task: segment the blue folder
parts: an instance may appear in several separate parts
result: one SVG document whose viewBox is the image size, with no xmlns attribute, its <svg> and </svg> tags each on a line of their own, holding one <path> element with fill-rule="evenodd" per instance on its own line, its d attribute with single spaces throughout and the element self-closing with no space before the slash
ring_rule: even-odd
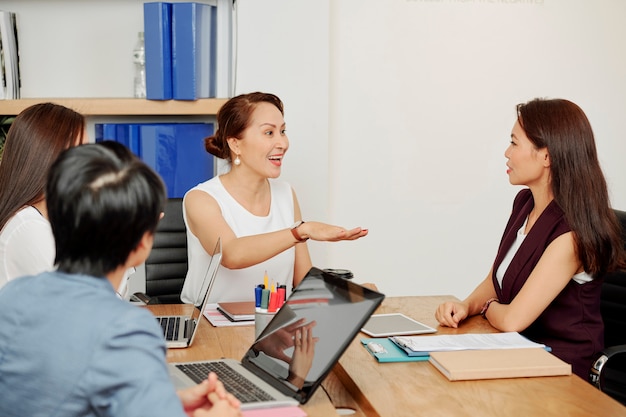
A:
<svg viewBox="0 0 626 417">
<path fill-rule="evenodd" d="M 139 124 L 125 123 L 103 123 L 101 124 L 95 124 L 95 139 L 96 143 L 106 140 L 112 140 L 121 143 L 127 147 L 136 155 L 140 157 L 139 144 Z"/>
<path fill-rule="evenodd" d="M 172 4 L 163 2 L 150 2 L 144 4 L 144 39 L 146 74 L 146 98 L 153 100 L 168 100 L 173 98 L 172 87 Z"/>
<path fill-rule="evenodd" d="M 172 123 L 170 124 L 146 124 L 140 125 L 140 157 L 161 176 L 167 188 L 169 198 L 183 197 L 186 192 L 198 184 L 209 179 L 214 176 L 214 157 L 206 152 L 203 139 L 213 134 L 213 124 L 207 123 Z"/>
<path fill-rule="evenodd" d="M 215 174 L 215 158 L 205 151 L 204 139 L 214 133 L 213 123 L 113 123 L 111 124 L 95 124 L 96 142 L 100 142 L 104 140 L 112 140 L 122 143 L 160 175 L 167 188 L 168 198 L 182 198 L 186 192 L 198 184 L 212 178 Z"/>
<path fill-rule="evenodd" d="M 418 356 L 410 356 L 388 338 L 365 338 L 360 340 L 364 347 L 380 363 L 397 362 L 406 362 L 427 361 L 429 358 L 429 354 Z"/>
<path fill-rule="evenodd" d="M 173 98 L 177 100 L 195 100 L 201 98 L 215 97 L 216 91 L 216 25 L 217 10 L 216 6 L 202 3 L 186 2 L 188 3 L 173 3 L 172 8 L 172 80 Z"/>
</svg>

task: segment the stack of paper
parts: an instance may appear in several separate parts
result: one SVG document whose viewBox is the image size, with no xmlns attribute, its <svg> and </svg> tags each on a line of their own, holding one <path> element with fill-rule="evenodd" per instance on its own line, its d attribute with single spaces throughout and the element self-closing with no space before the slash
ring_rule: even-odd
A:
<svg viewBox="0 0 626 417">
<path fill-rule="evenodd" d="M 516 332 L 505 332 L 503 333 L 469 334 L 426 336 L 397 336 L 386 339 L 362 339 L 362 343 L 371 354 L 380 362 L 421 361 L 427 360 L 451 381 L 462 380 L 566 375 L 571 375 L 571 366 L 549 352 L 549 348 L 542 344 L 533 342 Z"/>
<path fill-rule="evenodd" d="M 386 338 L 373 338 L 360 340 L 364 347 L 380 362 L 427 361 L 433 352 L 479 350 L 509 350 L 523 348 L 540 348 L 544 350 L 550 350 L 545 345 L 533 342 L 516 332 L 506 332 L 504 333 L 469 334 L 425 336 L 394 336 Z"/>
<path fill-rule="evenodd" d="M 219 311 L 218 311 L 216 303 L 208 303 L 203 313 L 203 314 L 211 324 L 215 327 L 224 327 L 239 326 L 254 325 L 255 323 L 254 318 L 253 320 L 237 321 L 233 321 L 229 319 Z"/>
<path fill-rule="evenodd" d="M 389 337 L 393 342 L 405 351 L 408 356 L 427 356 L 432 352 L 466 350 L 505 349 L 528 348 L 547 348 L 542 344 L 536 343 L 528 339 L 516 332 L 506 332 L 502 333 L 465 334 L 449 335 L 425 336 L 401 336 Z"/>
</svg>

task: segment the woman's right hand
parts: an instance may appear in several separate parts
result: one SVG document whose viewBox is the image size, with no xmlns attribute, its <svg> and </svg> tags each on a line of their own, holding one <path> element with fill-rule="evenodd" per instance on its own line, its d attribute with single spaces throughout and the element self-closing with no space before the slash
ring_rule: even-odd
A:
<svg viewBox="0 0 626 417">
<path fill-rule="evenodd" d="M 321 241 L 333 241 L 331 242 L 346 240 L 355 240 L 365 236 L 368 234 L 368 229 L 364 229 L 360 227 L 354 228 L 349 230 L 342 227 L 313 221 L 310 222 L 306 221 L 298 229 L 298 231 L 302 237 L 306 237 L 312 240 Z"/>
<path fill-rule="evenodd" d="M 465 303 L 459 302 L 455 302 L 449 301 L 439 305 L 435 313 L 435 317 L 440 325 L 448 327 L 457 328 L 460 322 L 465 319 L 468 315 L 468 307 Z"/>
</svg>

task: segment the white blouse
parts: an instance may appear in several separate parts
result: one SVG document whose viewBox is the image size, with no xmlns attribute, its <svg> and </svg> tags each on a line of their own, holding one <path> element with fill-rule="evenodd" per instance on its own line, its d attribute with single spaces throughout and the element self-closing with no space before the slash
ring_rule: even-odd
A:
<svg viewBox="0 0 626 417">
<path fill-rule="evenodd" d="M 5 225 L 0 232 L 0 288 L 9 281 L 19 277 L 38 274 L 42 272 L 54 270 L 54 263 L 56 251 L 54 238 L 49 221 L 33 206 L 26 206 L 18 211 Z M 130 276 L 135 272 L 135 268 L 129 268 L 126 273 L 116 293 L 122 298 L 127 298 L 127 283 Z"/>
<path fill-rule="evenodd" d="M 0 287 L 4 286 L 8 281 L 22 276 L 35 274 L 53 269 L 55 254 L 55 246 L 54 239 L 49 221 L 35 208 L 31 206 L 26 206 L 18 211 L 4 226 L 0 232 Z"/>
</svg>

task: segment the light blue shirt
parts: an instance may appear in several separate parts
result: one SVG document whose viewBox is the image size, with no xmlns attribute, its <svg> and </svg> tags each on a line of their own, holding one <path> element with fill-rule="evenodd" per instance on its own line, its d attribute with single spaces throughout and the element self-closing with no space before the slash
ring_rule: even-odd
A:
<svg viewBox="0 0 626 417">
<path fill-rule="evenodd" d="M 41 274 L 12 281 L 0 290 L 0 417 L 71 416 L 185 416 L 181 403 L 169 378 L 165 358 L 166 349 L 161 329 L 150 312 L 119 299 L 107 279 L 45 271 Z"/>
</svg>

